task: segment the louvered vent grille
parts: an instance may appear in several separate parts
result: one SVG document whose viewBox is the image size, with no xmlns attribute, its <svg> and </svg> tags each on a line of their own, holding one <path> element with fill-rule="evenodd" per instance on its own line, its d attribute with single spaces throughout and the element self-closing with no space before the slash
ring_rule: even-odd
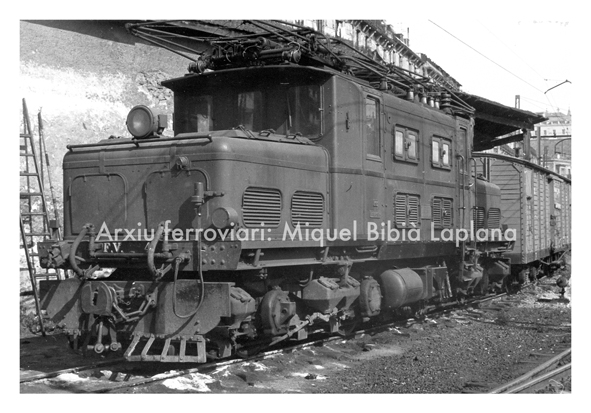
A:
<svg viewBox="0 0 591 413">
<path fill-rule="evenodd" d="M 432 220 L 434 227 L 439 228 L 447 228 L 452 226 L 453 222 L 453 217 L 452 200 L 448 198 L 444 198 L 434 197 L 432 203 Z"/>
<path fill-rule="evenodd" d="M 396 226 L 403 227 L 406 225 L 406 195 L 398 194 L 395 197 L 395 222 Z"/>
<path fill-rule="evenodd" d="M 473 217 L 474 229 L 476 230 L 484 228 L 485 211 L 483 207 L 475 207 L 473 211 Z"/>
<path fill-rule="evenodd" d="M 410 228 L 418 227 L 420 218 L 420 201 L 419 196 L 407 194 L 396 194 L 394 198 L 394 220 L 397 227 Z"/>
<path fill-rule="evenodd" d="M 441 219 L 442 214 L 441 213 L 441 199 L 439 198 L 435 198 L 433 199 L 432 210 L 432 220 L 434 227 L 441 227 L 442 222 Z"/>
<path fill-rule="evenodd" d="M 262 222 L 266 228 L 275 228 L 279 226 L 281 219 L 282 200 L 280 191 L 275 189 L 255 187 L 250 187 L 245 190 L 243 197 L 242 204 L 243 223 L 247 227 L 260 227 Z"/>
<path fill-rule="evenodd" d="M 452 203 L 451 199 L 445 198 L 443 198 L 443 213 L 442 222 L 444 227 L 451 227 L 452 225 Z"/>
<path fill-rule="evenodd" d="M 419 199 L 417 196 L 409 195 L 408 198 L 408 225 L 413 228 L 418 226 L 419 222 Z"/>
<path fill-rule="evenodd" d="M 490 208 L 488 214 L 488 228 L 491 229 L 495 229 L 500 228 L 500 209 L 496 208 Z"/>
<path fill-rule="evenodd" d="M 301 225 L 302 226 L 308 224 L 309 227 L 321 227 L 323 223 L 324 209 L 324 197 L 319 193 L 299 191 L 296 191 L 292 197 L 291 206 L 291 221 L 293 226 Z"/>
</svg>

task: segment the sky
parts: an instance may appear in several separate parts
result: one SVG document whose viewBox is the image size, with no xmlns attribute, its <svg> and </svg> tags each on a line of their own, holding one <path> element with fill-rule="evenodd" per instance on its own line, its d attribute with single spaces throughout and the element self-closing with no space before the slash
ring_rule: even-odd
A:
<svg viewBox="0 0 591 413">
<path fill-rule="evenodd" d="M 573 43 L 573 24 L 569 19 L 561 16 L 547 17 L 508 15 L 501 18 L 479 14 L 469 19 L 458 16 L 435 15 L 417 18 L 402 16 L 396 19 L 386 19 L 396 29 L 409 34 L 409 45 L 414 52 L 425 54 L 462 85 L 462 90 L 514 108 L 516 95 L 520 95 L 520 108 L 534 112 L 559 111 L 566 113 L 571 106 L 571 95 L 575 86 L 573 82 L 574 56 L 568 53 Z"/>
</svg>

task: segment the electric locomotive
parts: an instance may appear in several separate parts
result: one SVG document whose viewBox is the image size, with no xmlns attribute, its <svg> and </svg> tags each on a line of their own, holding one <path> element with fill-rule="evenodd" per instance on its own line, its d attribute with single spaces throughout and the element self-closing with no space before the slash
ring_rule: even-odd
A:
<svg viewBox="0 0 591 413">
<path fill-rule="evenodd" d="M 90 144 L 70 145 L 64 159 L 64 240 L 38 244 L 43 267 L 72 269 L 76 277 L 41 283 L 42 306 L 49 319 L 69 335 L 73 348 L 97 352 L 122 351 L 128 360 L 198 362 L 240 354 L 285 340 L 303 340 L 317 331 L 346 334 L 359 323 L 386 318 L 400 312 L 419 313 L 427 303 L 438 303 L 485 290 L 488 273 L 503 277 L 509 273 L 503 254 L 512 247 L 512 241 L 502 236 L 484 241 L 465 236 L 479 229 L 486 233 L 501 229 L 498 219 L 480 220 L 478 210 L 494 217 L 500 207 L 500 191 L 496 186 L 475 177 L 470 161 L 474 119 L 470 108 L 446 90 L 427 85 L 422 77 L 379 65 L 367 57 L 336 56 L 328 40 L 321 41 L 312 33 L 299 32 L 296 40 L 280 45 L 281 37 L 232 39 L 191 65 L 188 75 L 161 83 L 174 92 L 173 138 L 162 135 L 169 121 L 143 105 L 132 108 L 126 122 L 132 138 L 113 137 Z M 107 277 L 97 275 L 100 268 L 114 269 Z"/>
</svg>

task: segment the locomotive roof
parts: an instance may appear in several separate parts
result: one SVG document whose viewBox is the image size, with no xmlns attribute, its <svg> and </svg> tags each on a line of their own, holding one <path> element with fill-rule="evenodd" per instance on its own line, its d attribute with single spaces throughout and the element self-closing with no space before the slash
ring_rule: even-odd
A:
<svg viewBox="0 0 591 413">
<path fill-rule="evenodd" d="M 245 76 L 251 68 L 264 66 L 278 68 L 298 67 L 300 71 L 319 72 L 347 77 L 351 80 L 400 97 L 405 93 L 426 96 L 439 100 L 454 114 L 474 117 L 474 149 L 485 150 L 505 143 L 523 140 L 523 135 L 503 136 L 520 129 L 533 129 L 533 125 L 546 119 L 531 112 L 509 107 L 477 96 L 451 89 L 429 78 L 393 65 L 377 61 L 339 39 L 300 25 L 285 22 L 245 20 L 227 27 L 230 29 L 204 33 L 200 27 L 186 21 L 150 21 L 125 25 L 131 34 L 183 56 L 192 61 L 189 67 L 190 76 L 202 74 L 240 69 Z M 186 83 L 187 76 L 161 83 L 165 86 L 173 88 Z"/>
<path fill-rule="evenodd" d="M 247 69 L 253 66 L 291 64 L 309 67 L 322 68 L 353 77 L 368 84 L 373 88 L 400 96 L 407 94 L 412 101 L 413 94 L 438 100 L 455 114 L 472 115 L 474 110 L 445 85 L 436 83 L 430 78 L 406 69 L 374 59 L 339 39 L 300 25 L 283 22 L 246 20 L 241 23 L 256 30 L 244 32 L 237 32 L 231 36 L 204 34 L 198 29 L 188 24 L 181 25 L 177 22 L 151 21 L 126 25 L 127 29 L 134 35 L 180 55 L 192 61 L 189 66 L 189 72 L 202 73 L 233 68 Z"/>
<path fill-rule="evenodd" d="M 183 76 L 162 81 L 161 84 L 173 90 L 190 85 L 197 79 L 213 79 L 220 76 L 225 77 L 228 75 L 239 74 L 241 83 L 251 80 L 260 79 L 264 72 L 265 79 L 281 79 L 288 76 L 291 81 L 296 77 L 303 79 L 307 77 L 316 79 L 327 78 L 332 75 L 339 73 L 328 68 L 322 68 L 287 64 L 285 65 L 259 66 L 255 66 L 247 68 L 232 68 L 213 71 L 207 71 L 203 73 L 189 73 Z"/>
</svg>

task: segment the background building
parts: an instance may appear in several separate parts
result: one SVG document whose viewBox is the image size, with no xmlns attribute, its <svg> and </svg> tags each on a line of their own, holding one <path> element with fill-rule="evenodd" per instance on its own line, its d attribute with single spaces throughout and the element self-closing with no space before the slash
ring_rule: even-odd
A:
<svg viewBox="0 0 591 413">
<path fill-rule="evenodd" d="M 539 114 L 549 119 L 536 125 L 531 137 L 531 145 L 535 150 L 539 164 L 571 179 L 571 138 L 572 128 L 570 108 L 566 114 L 559 111 L 553 112 L 543 112 Z"/>
</svg>

